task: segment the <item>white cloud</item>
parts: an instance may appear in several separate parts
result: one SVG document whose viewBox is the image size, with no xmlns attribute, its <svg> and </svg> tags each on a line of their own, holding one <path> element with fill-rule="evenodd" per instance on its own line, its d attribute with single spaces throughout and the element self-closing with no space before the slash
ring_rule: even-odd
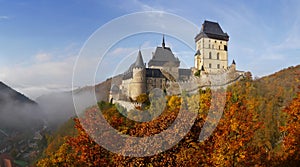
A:
<svg viewBox="0 0 300 167">
<path fill-rule="evenodd" d="M 126 1 L 120 1 L 119 8 L 126 11 L 127 12 L 133 12 L 150 11 L 163 11 L 173 13 L 174 13 L 179 9 L 172 9 L 169 7 L 166 8 L 165 6 L 161 5 L 161 3 L 157 3 L 153 1 L 151 2 L 146 3 L 139 0 L 130 0 Z"/>
<path fill-rule="evenodd" d="M 72 75 L 73 67 L 75 59 L 75 56 L 62 59 L 58 60 L 53 60 L 47 59 L 43 56 L 37 56 L 44 61 L 35 62 L 29 65 L 23 65 L 25 64 L 18 65 L 12 66 L 14 67 L 8 66 L 0 68 L 0 73 L 2 74 L 0 80 L 6 83 L 15 88 L 17 88 L 23 93 L 33 98 L 44 93 L 49 93 L 45 90 L 50 90 L 51 86 L 53 89 L 51 90 L 64 88 L 71 87 L 72 79 Z"/>
<path fill-rule="evenodd" d="M 8 20 L 10 18 L 7 16 L 0 16 L 0 20 Z"/>
<path fill-rule="evenodd" d="M 34 56 L 36 57 L 34 57 L 36 62 L 42 62 L 49 61 L 51 59 L 51 55 L 46 53 L 39 53 Z"/>
<path fill-rule="evenodd" d="M 299 49 L 300 47 L 300 28 L 299 30 L 300 22 L 300 18 L 297 18 L 299 19 L 295 21 L 293 25 L 291 25 L 289 31 L 287 31 L 287 35 L 282 41 L 279 45 L 275 46 L 275 49 L 278 50 L 296 49 Z"/>
<path fill-rule="evenodd" d="M 72 83 L 73 69 L 74 65 L 77 55 L 75 55 L 73 50 L 72 52 L 66 53 L 63 50 L 62 53 L 51 53 L 41 52 L 35 55 L 30 59 L 26 62 L 19 64 L 9 65 L 0 67 L 0 80 L 12 87 L 23 93 L 33 99 L 43 94 L 57 91 L 66 90 L 71 90 Z M 85 61 L 94 61 L 88 59 Z"/>
<path fill-rule="evenodd" d="M 129 54 L 137 50 L 137 48 L 129 48 L 123 47 L 120 47 L 116 48 L 109 53 L 110 56 L 124 56 Z"/>
<path fill-rule="evenodd" d="M 120 5 L 121 8 L 125 10 L 129 10 L 132 11 L 130 10 L 146 11 L 152 11 L 156 9 L 152 7 L 144 3 L 143 3 L 138 0 L 130 0 L 132 1 L 127 1 Z"/>
</svg>

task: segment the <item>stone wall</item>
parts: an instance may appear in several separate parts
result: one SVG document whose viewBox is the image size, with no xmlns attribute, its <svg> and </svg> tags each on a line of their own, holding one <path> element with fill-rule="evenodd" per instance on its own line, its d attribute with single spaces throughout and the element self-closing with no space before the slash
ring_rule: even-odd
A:
<svg viewBox="0 0 300 167">
<path fill-rule="evenodd" d="M 167 89 L 167 94 L 170 95 L 176 95 L 180 94 L 184 91 L 190 93 L 195 93 L 199 91 L 197 90 L 204 88 L 208 88 L 208 87 L 212 89 L 225 88 L 229 85 L 240 79 L 244 77 L 244 73 L 242 72 L 237 72 L 235 68 L 235 65 L 231 65 L 228 69 L 224 69 L 215 73 L 212 74 L 204 72 L 201 73 L 200 77 L 196 77 L 194 76 L 189 79 L 189 80 L 185 81 L 181 81 L 177 82 L 173 81 L 168 81 L 167 84 L 168 88 Z"/>
</svg>

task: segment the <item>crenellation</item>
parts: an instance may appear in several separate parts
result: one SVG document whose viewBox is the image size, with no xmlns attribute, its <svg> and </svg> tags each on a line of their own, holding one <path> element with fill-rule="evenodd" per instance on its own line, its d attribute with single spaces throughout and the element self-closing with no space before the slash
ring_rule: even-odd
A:
<svg viewBox="0 0 300 167">
<path fill-rule="evenodd" d="M 165 45 L 165 39 L 163 35 L 162 45 L 157 47 L 155 51 L 152 54 L 152 58 L 148 63 L 148 67 L 146 67 L 146 63 L 144 63 L 141 51 L 139 50 L 136 61 L 130 66 L 128 70 L 123 73 L 123 79 L 121 84 L 117 89 L 115 84 L 112 89 L 110 92 L 110 99 L 135 101 L 140 94 L 149 94 L 154 88 L 158 88 L 164 91 L 168 95 L 180 94 L 183 90 L 189 93 L 195 93 L 197 90 L 209 87 L 215 89 L 228 86 L 240 78 L 244 77 L 244 72 L 236 70 L 236 64 L 234 60 L 230 66 L 228 66 L 228 45 L 229 37 L 227 33 L 224 33 L 219 24 L 211 21 L 205 21 L 202 25 L 200 33 L 196 35 L 195 39 L 196 47 L 196 52 L 194 56 L 194 66 L 189 69 L 180 69 L 180 61 L 172 52 L 171 48 Z M 139 107 L 139 104 L 135 102 L 134 105 Z"/>
</svg>

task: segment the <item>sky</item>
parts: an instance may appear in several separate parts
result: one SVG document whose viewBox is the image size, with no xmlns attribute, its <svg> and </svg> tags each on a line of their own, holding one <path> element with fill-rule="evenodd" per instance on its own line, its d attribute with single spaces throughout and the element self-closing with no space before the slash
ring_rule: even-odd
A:
<svg viewBox="0 0 300 167">
<path fill-rule="evenodd" d="M 83 48 L 87 42 L 95 32 L 118 18 L 137 12 L 152 11 L 159 11 L 176 15 L 187 20 L 200 28 L 204 20 L 208 20 L 218 22 L 224 31 L 228 33 L 230 37 L 228 49 L 229 61 L 235 60 L 238 70 L 249 71 L 255 76 L 260 77 L 268 75 L 287 67 L 300 64 L 300 12 L 299 8 L 300 2 L 296 0 L 281 0 L 276 1 L 270 0 L 236 1 L 217 0 L 205 1 L 162 1 L 156 0 L 152 1 L 130 0 L 126 1 L 120 0 L 113 1 L 107 0 L 53 0 L 49 1 L 45 0 L 0 0 L 0 80 L 8 85 L 33 99 L 43 94 L 57 91 L 70 90 L 72 86 L 72 78 L 75 63 Z M 122 39 L 108 50 L 108 58 L 115 54 L 125 58 L 129 57 L 128 62 L 134 60 L 137 50 L 141 49 L 146 60 L 148 60 L 155 47 L 161 43 L 161 33 L 154 33 L 134 34 L 126 39 Z M 183 58 L 188 67 L 193 65 L 193 49 L 187 47 L 179 40 L 166 33 L 166 42 L 179 58 Z M 114 31 L 122 32 L 129 28 L 130 23 L 117 27 L 103 37 L 104 41 L 114 35 Z M 109 76 L 105 70 L 101 70 L 101 63 L 95 78 L 96 82 L 101 82 Z M 84 81 L 84 73 L 81 73 L 82 79 L 75 86 L 82 87 L 90 84 Z M 91 65 L 95 59 L 85 59 L 85 66 Z M 128 63 L 120 64 L 115 69 L 122 67 L 127 68 Z M 139 19 L 134 24 L 142 23 L 147 20 Z"/>
</svg>

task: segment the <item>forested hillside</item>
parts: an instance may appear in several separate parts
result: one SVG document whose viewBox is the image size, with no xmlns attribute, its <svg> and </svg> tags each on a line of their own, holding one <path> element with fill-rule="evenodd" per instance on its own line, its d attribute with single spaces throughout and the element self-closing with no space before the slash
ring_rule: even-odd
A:
<svg viewBox="0 0 300 167">
<path fill-rule="evenodd" d="M 188 104 L 184 110 L 187 114 L 190 112 L 197 112 L 197 117 L 193 126 L 187 135 L 177 144 L 167 151 L 151 156 L 138 158 L 128 157 L 113 153 L 100 146 L 91 139 L 86 131 L 96 131 L 99 126 L 99 112 L 96 106 L 86 109 L 85 116 L 81 121 L 75 118 L 75 128 L 77 132 L 75 136 L 70 135 L 53 150 L 49 148 L 44 152 L 44 156 L 38 161 L 37 166 L 149 166 L 297 166 L 300 162 L 300 151 L 299 140 L 300 132 L 299 128 L 300 124 L 300 95 L 299 91 L 300 79 L 300 66 L 288 68 L 269 76 L 254 80 L 249 77 L 241 80 L 227 88 L 226 95 L 226 103 L 222 117 L 217 126 L 210 137 L 202 143 L 198 141 L 199 135 L 206 120 L 209 109 L 217 106 L 220 104 L 211 104 L 211 90 L 209 89 L 199 91 L 199 94 L 193 95 L 171 96 L 166 97 L 167 102 L 166 107 L 161 115 L 152 121 L 140 123 L 130 120 L 119 113 L 115 105 L 104 102 L 99 103 L 99 107 L 107 121 L 116 129 L 121 133 L 132 136 L 150 136 L 161 132 L 169 127 L 178 115 L 183 100 Z M 140 144 L 135 145 L 125 144 L 119 147 L 125 150 L 130 149 L 135 150 L 142 146 Z M 87 129 L 83 129 L 82 125 L 88 125 L 94 125 Z M 216 96 L 222 96 L 222 92 L 217 92 Z M 111 139 L 112 145 L 115 139 Z M 70 131 L 70 127 L 65 129 Z"/>
</svg>

